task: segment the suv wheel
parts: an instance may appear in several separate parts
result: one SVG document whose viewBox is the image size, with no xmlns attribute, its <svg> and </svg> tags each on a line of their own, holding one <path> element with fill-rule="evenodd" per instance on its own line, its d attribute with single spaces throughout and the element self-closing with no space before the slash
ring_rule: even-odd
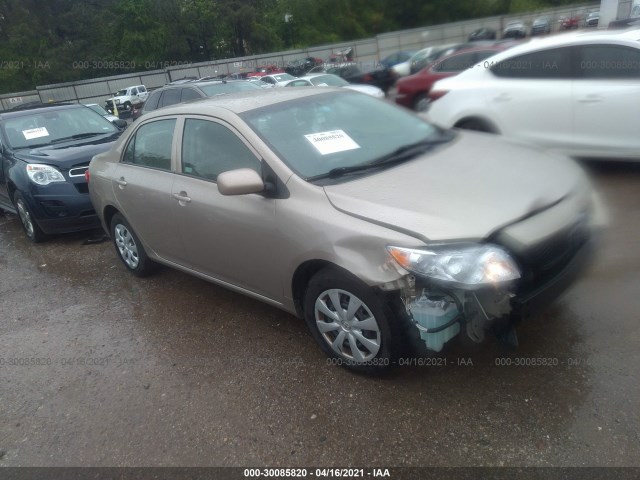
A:
<svg viewBox="0 0 640 480">
<path fill-rule="evenodd" d="M 115 248 L 119 257 L 130 272 L 137 276 L 143 277 L 153 272 L 155 265 L 148 257 L 144 248 L 138 237 L 123 216 L 119 214 L 115 214 L 111 221 L 110 229 Z"/>
<path fill-rule="evenodd" d="M 29 207 L 23 196 L 20 192 L 16 192 L 14 196 L 14 202 L 20 221 L 27 236 L 32 242 L 37 243 L 43 241 L 46 237 L 45 233 L 40 228 L 37 224 Z"/>
<path fill-rule="evenodd" d="M 391 330 L 389 324 L 390 313 L 382 298 L 376 295 L 371 288 L 358 279 L 331 267 L 319 271 L 311 280 L 304 298 L 304 317 L 311 334 L 322 349 L 331 359 L 332 363 L 369 374 L 390 368 L 393 351 Z"/>
</svg>

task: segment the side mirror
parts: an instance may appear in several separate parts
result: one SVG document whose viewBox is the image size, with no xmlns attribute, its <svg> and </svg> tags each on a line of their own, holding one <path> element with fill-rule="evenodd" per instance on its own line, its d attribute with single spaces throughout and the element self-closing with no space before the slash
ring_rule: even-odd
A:
<svg viewBox="0 0 640 480">
<path fill-rule="evenodd" d="M 221 173 L 217 177 L 217 183 L 218 189 L 221 194 L 226 196 L 231 195 L 242 195 L 256 193 L 260 193 L 264 191 L 265 187 L 264 183 L 260 175 L 254 170 L 247 168 L 244 168 Z"/>
<path fill-rule="evenodd" d="M 116 120 L 112 120 L 112 123 L 118 127 L 118 128 L 123 129 L 127 127 L 127 123 L 125 120 L 121 119 L 114 119 Z"/>
</svg>

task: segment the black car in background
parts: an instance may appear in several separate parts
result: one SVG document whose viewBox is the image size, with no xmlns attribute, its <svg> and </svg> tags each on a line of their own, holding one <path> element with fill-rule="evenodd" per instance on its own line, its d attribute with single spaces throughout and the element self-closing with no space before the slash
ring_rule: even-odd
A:
<svg viewBox="0 0 640 480">
<path fill-rule="evenodd" d="M 373 70 L 364 71 L 355 63 L 348 63 L 335 65 L 327 64 L 316 67 L 309 71 L 308 74 L 317 73 L 327 73 L 339 76 L 350 83 L 357 84 L 364 84 L 376 86 L 387 93 L 390 87 L 393 86 L 397 78 L 396 74 L 389 68 L 381 68 Z"/>
<path fill-rule="evenodd" d="M 109 150 L 121 133 L 119 128 L 91 109 L 79 104 L 55 104 L 0 113 L 0 151 L 1 157 L 0 180 L 0 209 L 17 214 L 28 238 L 35 243 L 45 239 L 47 234 L 56 234 L 95 228 L 100 225 L 88 194 L 88 186 L 85 174 L 92 156 Z"/>
<path fill-rule="evenodd" d="M 179 84 L 168 84 L 161 88 L 153 91 L 145 103 L 140 114 L 136 118 L 156 109 L 195 99 L 215 96 L 249 90 L 260 90 L 261 88 L 253 83 L 245 80 L 215 80 L 213 81 L 197 81 Z"/>
<path fill-rule="evenodd" d="M 296 60 L 288 64 L 285 68 L 285 72 L 297 77 L 302 76 L 309 72 L 313 68 L 323 64 L 324 62 L 322 59 L 313 57 L 307 57 L 307 58 Z"/>
<path fill-rule="evenodd" d="M 497 37 L 497 32 L 494 30 L 486 27 L 482 27 L 473 31 L 469 36 L 468 39 L 469 42 L 484 40 L 495 40 Z"/>
</svg>

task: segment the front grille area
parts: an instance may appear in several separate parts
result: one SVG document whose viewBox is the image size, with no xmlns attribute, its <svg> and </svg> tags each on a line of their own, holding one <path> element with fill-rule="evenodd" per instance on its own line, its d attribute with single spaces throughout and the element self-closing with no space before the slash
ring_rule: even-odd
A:
<svg viewBox="0 0 640 480">
<path fill-rule="evenodd" d="M 69 177 L 83 177 L 85 173 L 88 169 L 88 165 L 83 165 L 85 166 L 75 167 L 70 169 L 68 175 L 69 173 Z"/>
<path fill-rule="evenodd" d="M 590 231 L 585 218 L 581 218 L 567 228 L 560 231 L 549 238 L 525 251 L 519 253 L 518 258 L 525 269 L 525 276 L 523 280 L 529 285 L 543 283 L 558 274 L 564 267 L 568 265 L 579 250 L 590 239 Z"/>
</svg>

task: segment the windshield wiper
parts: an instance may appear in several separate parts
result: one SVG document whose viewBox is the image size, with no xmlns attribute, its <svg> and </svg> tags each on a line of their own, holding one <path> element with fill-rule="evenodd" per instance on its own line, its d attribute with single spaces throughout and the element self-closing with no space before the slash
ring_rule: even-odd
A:
<svg viewBox="0 0 640 480">
<path fill-rule="evenodd" d="M 59 143 L 62 142 L 72 140 L 87 138 L 95 136 L 107 134 L 113 132 L 84 132 L 86 133 L 82 133 L 56 139 L 51 142 L 51 144 Z"/>
<path fill-rule="evenodd" d="M 453 134 L 447 132 L 435 139 L 428 139 L 402 146 L 391 152 L 364 164 L 349 166 L 335 168 L 326 173 L 306 178 L 307 181 L 313 181 L 328 178 L 335 178 L 355 172 L 391 166 L 402 163 L 424 153 L 437 145 L 449 142 L 453 138 Z"/>
</svg>

